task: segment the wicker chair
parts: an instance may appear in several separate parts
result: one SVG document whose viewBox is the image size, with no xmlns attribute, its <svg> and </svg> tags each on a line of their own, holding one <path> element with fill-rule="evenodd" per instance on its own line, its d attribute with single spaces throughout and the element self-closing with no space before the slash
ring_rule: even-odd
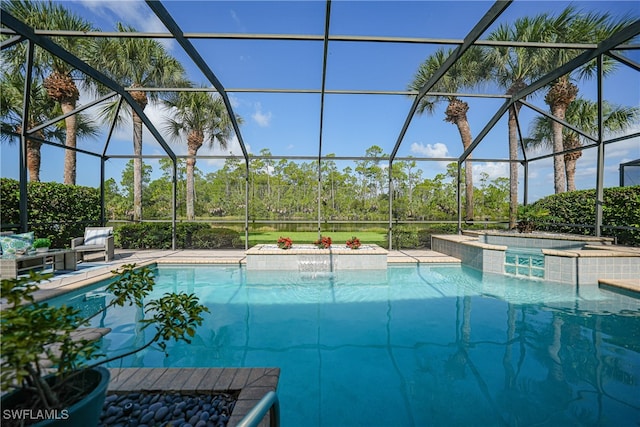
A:
<svg viewBox="0 0 640 427">
<path fill-rule="evenodd" d="M 79 256 L 79 260 L 82 260 L 85 252 L 103 252 L 104 254 L 105 261 L 111 261 L 114 257 L 114 244 L 113 227 L 86 227 L 84 236 L 71 239 L 71 248 L 75 250 Z"/>
</svg>

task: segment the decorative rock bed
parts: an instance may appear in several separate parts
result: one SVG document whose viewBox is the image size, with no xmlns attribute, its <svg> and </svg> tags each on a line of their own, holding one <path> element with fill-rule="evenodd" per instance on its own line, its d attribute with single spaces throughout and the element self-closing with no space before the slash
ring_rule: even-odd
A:
<svg viewBox="0 0 640 427">
<path fill-rule="evenodd" d="M 185 395 L 177 393 L 153 393 L 136 392 L 124 394 L 111 394 L 107 395 L 100 420 L 99 426 L 135 426 L 139 427 L 148 426 L 197 427 L 225 427 L 237 401 L 237 395 L 229 393 L 219 393 L 211 395 L 202 394 L 198 395 Z"/>
</svg>

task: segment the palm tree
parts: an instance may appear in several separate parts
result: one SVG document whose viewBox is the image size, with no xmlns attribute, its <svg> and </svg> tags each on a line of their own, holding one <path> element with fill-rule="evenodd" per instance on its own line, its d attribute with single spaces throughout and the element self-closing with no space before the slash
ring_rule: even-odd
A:
<svg viewBox="0 0 640 427">
<path fill-rule="evenodd" d="M 574 7 L 570 6 L 556 17 L 549 20 L 549 24 L 553 29 L 554 41 L 570 43 L 597 43 L 607 38 L 625 26 L 631 23 L 630 19 L 624 18 L 615 22 L 608 13 L 600 14 L 595 13 L 579 14 Z M 562 76 L 553 83 L 546 94 L 545 101 L 549 106 L 552 114 L 559 119 L 565 120 L 567 109 L 576 98 L 579 90 L 574 81 L 584 78 L 592 78 L 597 69 L 594 60 L 572 73 Z M 553 139 L 553 152 L 557 153 L 554 158 L 555 193 L 561 193 L 568 189 L 565 179 L 565 167 L 564 163 L 566 156 L 561 155 L 565 141 L 562 123 L 552 121 Z M 564 64 L 581 52 L 573 49 L 555 49 L 548 52 L 547 62 L 552 68 L 556 68 Z M 603 63 L 603 71 L 607 73 L 613 70 L 617 62 L 605 56 Z"/>
<path fill-rule="evenodd" d="M 544 49 L 529 48 L 521 47 L 495 47 L 487 50 L 485 57 L 492 69 L 492 75 L 498 85 L 506 90 L 507 94 L 512 95 L 520 91 L 533 81 L 549 70 L 545 58 L 546 54 Z M 533 42 L 543 41 L 548 38 L 549 30 L 548 17 L 545 13 L 532 18 L 526 17 L 517 19 L 512 25 L 503 24 L 498 27 L 490 34 L 489 39 L 500 41 Z M 510 168 L 510 195 L 509 228 L 514 228 L 516 224 L 518 201 L 518 140 L 517 117 L 522 104 L 515 102 L 509 110 L 508 117 L 509 150 Z"/>
<path fill-rule="evenodd" d="M 103 39 L 97 43 L 97 49 L 92 64 L 124 86 L 139 87 L 157 87 L 180 86 L 185 85 L 185 73 L 181 63 L 168 54 L 162 44 L 154 40 L 134 38 Z M 142 137 L 143 125 L 140 117 L 133 109 L 123 110 L 132 117 L 133 127 L 134 183 L 134 211 L 133 218 L 136 222 L 142 219 Z M 131 91 L 131 96 L 143 111 L 151 98 L 152 102 L 162 95 L 157 92 Z M 114 115 L 116 102 L 103 109 L 102 116 L 110 121 L 116 119 Z M 117 30 L 121 32 L 136 32 L 134 28 L 118 23 Z M 120 124 L 125 119 L 121 116 L 116 118 Z"/>
<path fill-rule="evenodd" d="M 583 132 L 590 134 L 597 134 L 598 128 L 598 103 L 581 98 L 578 98 L 569 105 L 566 111 L 565 121 Z M 603 105 L 603 129 L 608 132 L 624 131 L 637 122 L 640 115 L 640 108 L 615 106 L 605 101 Z M 555 137 L 553 129 L 554 121 L 546 117 L 539 116 L 532 123 L 530 130 L 531 137 L 527 139 L 527 146 L 532 147 L 542 146 L 553 147 Z M 564 154 L 564 160 L 567 191 L 575 191 L 575 178 L 576 162 L 582 155 L 582 150 L 577 150 Z M 586 139 L 574 131 L 564 127 L 562 135 L 563 139 L 562 151 L 571 150 L 582 146 Z"/>
<path fill-rule="evenodd" d="M 0 135 L 3 140 L 14 141 L 12 135 L 21 132 L 23 124 L 23 94 L 25 82 L 24 75 L 18 73 L 4 72 L 0 80 L 0 115 L 2 128 Z M 27 166 L 30 181 L 40 181 L 41 152 L 42 140 L 53 141 L 61 143 L 65 141 L 65 127 L 59 122 L 33 133 L 33 138 L 27 137 Z M 28 129 L 61 115 L 60 106 L 48 95 L 48 91 L 38 79 L 34 79 L 31 84 L 29 115 L 26 121 Z M 76 124 L 78 137 L 97 135 L 98 129 L 93 122 L 88 121 L 84 115 L 78 114 Z"/>
<path fill-rule="evenodd" d="M 179 92 L 169 96 L 164 102 L 173 111 L 173 117 L 168 118 L 165 130 L 175 139 L 181 140 L 181 138 L 186 136 L 187 149 L 186 174 L 187 187 L 186 194 L 186 213 L 188 221 L 196 218 L 194 206 L 195 196 L 194 173 L 197 152 L 202 146 L 206 139 L 211 147 L 217 142 L 222 149 L 226 148 L 233 129 L 232 124 L 222 98 L 209 92 Z"/>
<path fill-rule="evenodd" d="M 480 49 L 472 47 L 460 58 L 438 82 L 433 89 L 437 91 L 455 93 L 464 88 L 470 88 L 475 86 L 485 79 L 483 62 Z M 420 114 L 424 113 L 433 114 L 437 105 L 444 100 L 448 102 L 445 112 L 445 121 L 455 124 L 458 129 L 464 150 L 472 144 L 472 136 L 467 116 L 469 108 L 468 103 L 453 95 L 448 96 L 425 96 L 419 102 L 417 112 Z M 421 64 L 413 80 L 409 85 L 409 89 L 419 91 L 430 79 L 452 53 L 454 49 L 439 49 Z M 466 162 L 465 173 L 465 195 L 466 203 L 465 216 L 467 220 L 472 220 L 474 215 L 473 210 L 473 187 L 472 168 L 469 155 Z"/>
<path fill-rule="evenodd" d="M 2 131 L 0 135 L 2 139 L 11 142 L 16 140 L 11 135 L 22 132 L 23 120 L 23 102 L 24 76 L 19 73 L 4 72 L 0 81 L 0 116 L 2 120 Z M 49 127 L 34 134 L 37 139 L 27 138 L 26 162 L 30 181 L 35 182 L 40 182 L 41 152 L 42 139 L 64 141 L 63 131 L 56 127 Z M 31 87 L 29 115 L 26 121 L 28 127 L 32 127 L 50 119 L 56 103 L 50 98 L 41 82 L 34 80 Z"/>
<path fill-rule="evenodd" d="M 43 84 L 51 98 L 60 105 L 63 115 L 73 111 L 79 98 L 79 90 L 76 84 L 77 79 L 88 85 L 90 81 L 84 74 L 78 72 L 68 63 L 42 49 L 35 49 L 34 69 L 44 79 Z M 2 2 L 2 7 L 9 13 L 31 27 L 52 30 L 92 31 L 94 27 L 90 23 L 66 9 L 59 3 L 22 0 L 12 0 Z M 76 184 L 76 154 L 75 149 L 77 141 L 77 115 L 71 115 L 65 118 L 65 145 L 73 149 L 65 150 L 64 171 L 64 183 L 72 185 Z M 93 41 L 89 38 L 81 37 L 52 37 L 52 40 L 66 50 L 80 57 L 86 56 L 86 52 Z M 24 67 L 24 49 L 14 49 L 9 62 L 14 70 Z"/>
</svg>

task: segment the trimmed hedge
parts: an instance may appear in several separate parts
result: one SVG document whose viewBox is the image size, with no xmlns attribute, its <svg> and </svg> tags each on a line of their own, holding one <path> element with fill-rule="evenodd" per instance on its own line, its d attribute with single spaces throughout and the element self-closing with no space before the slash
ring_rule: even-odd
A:
<svg viewBox="0 0 640 427">
<path fill-rule="evenodd" d="M 73 186 L 52 182 L 29 182 L 27 186 L 28 198 L 28 231 L 33 231 L 36 237 L 47 237 L 51 239 L 53 248 L 62 248 L 70 246 L 70 240 L 75 237 L 84 236 L 84 227 L 100 225 L 100 198 L 98 189 L 84 186 Z M 20 224 L 19 199 L 19 181 L 7 178 L 0 178 L 0 194 L 1 218 L 2 224 Z M 17 227 L 12 230 L 18 231 Z"/>
<path fill-rule="evenodd" d="M 595 190 L 581 190 L 548 196 L 535 202 L 534 205 L 548 210 L 550 215 L 543 224 L 538 224 L 537 229 L 545 231 L 589 235 L 594 235 L 595 231 L 593 227 L 595 223 Z M 602 235 L 608 237 L 617 237 L 618 244 L 634 246 L 640 246 L 640 186 L 631 186 L 629 187 L 621 187 L 605 188 L 603 195 L 603 225 L 611 227 L 635 227 L 635 230 L 615 229 L 603 227 Z M 572 227 L 561 224 L 585 224 L 585 227 Z"/>
<path fill-rule="evenodd" d="M 431 249 L 431 236 L 435 234 L 457 234 L 457 224 L 443 224 L 441 225 L 436 225 L 425 228 L 418 231 L 418 238 L 419 248 Z"/>
<path fill-rule="evenodd" d="M 200 230 L 193 235 L 191 248 L 196 249 L 236 248 L 244 248 L 244 243 L 241 239 L 240 235 L 237 231 L 226 228 L 211 228 L 204 230 Z"/>
<path fill-rule="evenodd" d="M 227 228 L 213 228 L 204 223 L 176 223 L 176 249 L 183 249 L 241 248 L 245 247 L 238 232 Z M 171 249 L 172 239 L 171 223 L 135 223 L 121 226 L 114 230 L 116 247 L 128 249 Z"/>
<path fill-rule="evenodd" d="M 411 249 L 419 247 L 418 232 L 416 228 L 411 226 L 402 225 L 398 226 L 394 226 L 392 230 L 392 241 L 393 249 L 397 250 L 406 249 Z M 389 235 L 387 232 L 387 242 Z"/>
<path fill-rule="evenodd" d="M 457 232 L 457 224 L 440 224 L 438 225 L 431 225 L 418 229 L 414 226 L 403 225 L 394 227 L 392 237 L 393 248 L 397 250 L 402 249 L 431 249 L 431 236 L 434 234 L 453 234 Z M 388 232 L 387 234 L 387 241 L 388 239 Z"/>
</svg>

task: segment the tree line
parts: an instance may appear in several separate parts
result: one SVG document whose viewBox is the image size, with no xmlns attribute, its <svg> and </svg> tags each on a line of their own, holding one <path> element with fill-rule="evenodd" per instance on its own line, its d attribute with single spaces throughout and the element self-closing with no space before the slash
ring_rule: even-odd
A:
<svg viewBox="0 0 640 427">
<path fill-rule="evenodd" d="M 259 158 L 252 157 L 249 166 L 249 179 L 247 184 L 245 162 L 239 158 L 227 158 L 223 166 L 216 171 L 205 174 L 194 167 L 194 189 L 197 196 L 194 200 L 194 218 L 244 219 L 247 193 L 249 197 L 248 211 L 250 220 L 316 220 L 318 216 L 318 190 L 320 195 L 321 219 L 326 220 L 354 221 L 386 221 L 389 217 L 388 163 L 383 160 L 387 156 L 380 147 L 374 145 L 367 149 L 363 159 L 340 170 L 330 154 L 320 163 L 321 185 L 318 189 L 318 162 L 296 162 L 284 159 L 273 159 L 269 150 L 262 150 Z M 457 165 L 453 163 L 432 178 L 423 178 L 423 170 L 416 160 L 398 160 L 392 163 L 393 201 L 392 219 L 403 221 L 457 221 L 456 189 L 457 185 Z M 143 210 L 145 219 L 166 219 L 171 217 L 171 204 L 173 165 L 169 159 L 160 159 L 161 176 L 152 180 L 152 167 L 146 164 L 143 170 Z M 508 218 L 508 178 L 491 179 L 488 174 L 482 173 L 478 186 L 474 190 L 475 211 L 482 219 L 502 221 Z M 133 219 L 133 161 L 129 161 L 123 171 L 119 183 L 113 177 L 106 181 L 105 191 L 107 220 Z M 178 159 L 177 176 L 177 217 L 188 220 L 186 200 L 187 184 L 186 177 L 187 163 L 186 159 Z"/>
</svg>

